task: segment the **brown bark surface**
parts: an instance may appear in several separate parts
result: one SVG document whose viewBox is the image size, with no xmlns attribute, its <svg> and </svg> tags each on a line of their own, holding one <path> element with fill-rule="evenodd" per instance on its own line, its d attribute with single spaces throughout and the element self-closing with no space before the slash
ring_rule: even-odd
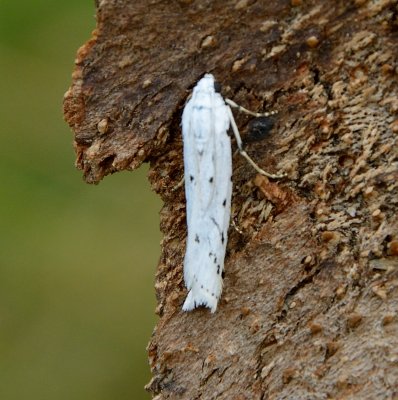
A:
<svg viewBox="0 0 398 400">
<path fill-rule="evenodd" d="M 148 160 L 151 164 L 150 181 L 165 203 L 160 219 L 164 237 L 156 281 L 159 321 L 148 347 L 153 378 L 147 388 L 160 399 L 397 399 L 398 372 L 398 165 L 397 161 L 398 115 L 398 8 L 396 0 L 316 1 L 286 0 L 216 0 L 144 1 L 102 0 L 97 3 L 97 28 L 91 40 L 79 50 L 72 85 L 65 97 L 65 117 L 75 133 L 77 163 L 87 182 L 99 182 L 105 175 L 124 169 L 133 169 Z M 229 232 L 223 295 L 215 315 L 203 308 L 186 314 L 180 310 L 186 294 L 181 275 L 185 244 L 185 201 L 183 189 L 173 190 L 183 176 L 180 118 L 183 106 L 193 86 L 205 72 L 212 72 L 222 84 L 223 95 L 248 108 L 260 111 L 267 109 L 279 110 L 272 130 L 264 139 L 249 143 L 246 150 L 268 172 L 285 171 L 288 178 L 271 182 L 257 174 L 238 154 L 234 157 L 233 225 Z M 250 118 L 235 113 L 243 138 Z"/>
</svg>

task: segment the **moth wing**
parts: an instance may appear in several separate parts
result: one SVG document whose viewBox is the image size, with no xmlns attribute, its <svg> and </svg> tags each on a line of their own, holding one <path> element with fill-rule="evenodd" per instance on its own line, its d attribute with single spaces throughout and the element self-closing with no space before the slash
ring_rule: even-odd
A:
<svg viewBox="0 0 398 400">
<path fill-rule="evenodd" d="M 212 100 L 210 117 L 203 115 L 194 122 L 192 118 L 184 118 L 187 114 L 183 114 L 183 129 L 184 141 L 190 134 L 195 135 L 194 127 L 198 127 L 198 120 L 212 131 L 202 155 L 198 154 L 200 148 L 196 145 L 190 146 L 190 139 L 184 143 L 184 157 L 186 186 L 188 231 L 186 255 L 184 261 L 184 277 L 189 293 L 182 309 L 187 311 L 202 305 L 210 308 L 214 313 L 222 290 L 222 277 L 230 216 L 230 208 L 232 188 L 231 176 L 232 172 L 231 143 L 227 132 L 229 125 L 229 118 L 224 101 L 218 94 Z M 192 171 L 195 180 L 189 179 Z M 189 148 L 185 152 L 185 143 Z M 184 134 L 184 127 L 188 128 Z"/>
</svg>

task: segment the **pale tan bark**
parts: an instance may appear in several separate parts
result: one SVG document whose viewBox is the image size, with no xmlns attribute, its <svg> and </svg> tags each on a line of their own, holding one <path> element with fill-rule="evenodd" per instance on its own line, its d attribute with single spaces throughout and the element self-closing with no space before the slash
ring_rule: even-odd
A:
<svg viewBox="0 0 398 400">
<path fill-rule="evenodd" d="M 74 130 L 77 162 L 88 182 L 98 182 L 107 174 L 139 166 L 143 161 L 151 161 L 150 181 L 165 203 L 160 218 L 164 237 L 156 281 L 159 321 L 148 348 L 153 378 L 147 388 L 159 399 L 388 399 L 398 398 L 398 252 L 397 185 L 398 92 L 397 87 L 398 12 L 396 0 L 316 1 L 225 1 L 219 0 L 143 1 L 99 0 L 97 12 L 98 25 L 92 39 L 79 50 L 72 85 L 65 98 L 65 118 Z M 278 109 L 274 127 L 267 137 L 246 147 L 258 164 L 269 172 L 285 171 L 289 178 L 271 182 L 257 175 L 240 156 L 234 157 L 233 220 L 238 229 L 230 228 L 223 296 L 215 315 L 203 308 L 187 314 L 180 311 L 186 292 L 181 278 L 186 232 L 184 189 L 173 190 L 183 176 L 180 115 L 190 89 L 205 72 L 212 72 L 223 85 L 223 94 L 251 110 Z M 249 116 L 236 115 L 243 137 Z"/>
</svg>

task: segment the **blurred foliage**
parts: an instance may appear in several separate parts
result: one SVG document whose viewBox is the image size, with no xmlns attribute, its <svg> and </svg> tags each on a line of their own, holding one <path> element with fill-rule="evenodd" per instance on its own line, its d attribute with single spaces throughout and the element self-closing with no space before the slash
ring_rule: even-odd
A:
<svg viewBox="0 0 398 400">
<path fill-rule="evenodd" d="M 70 83 L 76 49 L 89 38 L 95 26 L 93 2 L 51 0 L 23 1 L 1 0 L 0 5 L 0 133 L 2 155 L 0 165 L 0 399 L 102 400 L 149 399 L 143 388 L 150 378 L 145 348 L 155 323 L 154 275 L 159 255 L 160 234 L 158 230 L 160 201 L 150 190 L 143 167 L 137 171 L 109 176 L 97 186 L 89 186 L 82 181 L 80 171 L 75 170 L 71 131 L 62 118 L 62 98 Z"/>
</svg>

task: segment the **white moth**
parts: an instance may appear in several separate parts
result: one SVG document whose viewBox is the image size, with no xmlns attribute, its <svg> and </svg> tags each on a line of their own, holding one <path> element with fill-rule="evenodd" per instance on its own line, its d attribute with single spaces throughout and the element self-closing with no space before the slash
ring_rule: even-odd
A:
<svg viewBox="0 0 398 400">
<path fill-rule="evenodd" d="M 222 273 L 224 269 L 224 262 L 231 208 L 232 182 L 232 167 L 231 140 L 227 133 L 231 124 L 235 135 L 239 151 L 250 163 L 259 172 L 273 178 L 281 176 L 271 175 L 260 169 L 242 148 L 242 142 L 229 105 L 237 108 L 256 116 L 270 115 L 253 113 L 240 107 L 230 100 L 225 99 L 215 91 L 213 74 L 206 74 L 194 87 L 192 96 L 184 108 L 182 119 L 187 226 L 188 233 L 184 263 L 184 280 L 189 293 L 183 305 L 183 311 L 189 311 L 199 306 L 209 307 L 214 314 L 222 291 Z"/>
</svg>

